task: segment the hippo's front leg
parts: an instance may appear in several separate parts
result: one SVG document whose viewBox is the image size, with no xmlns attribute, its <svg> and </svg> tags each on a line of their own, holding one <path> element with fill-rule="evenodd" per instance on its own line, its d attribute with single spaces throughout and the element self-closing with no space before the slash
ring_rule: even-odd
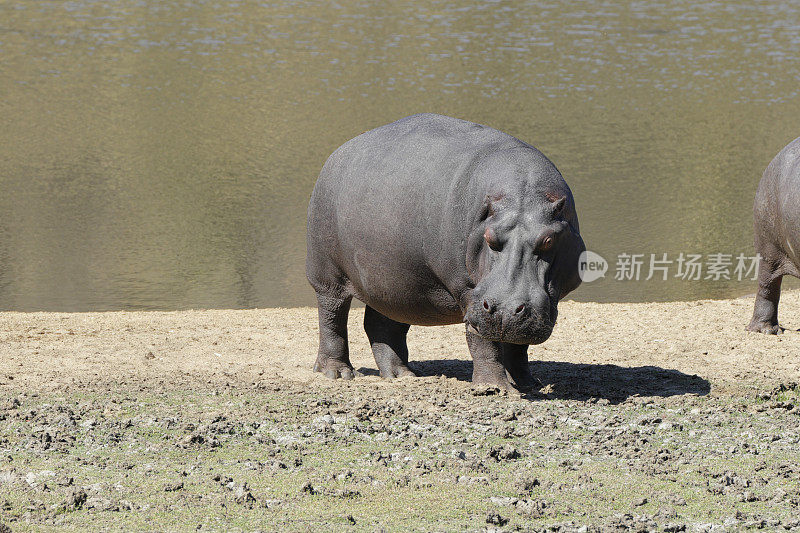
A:
<svg viewBox="0 0 800 533">
<path fill-rule="evenodd" d="M 527 353 L 528 345 L 523 345 L 507 343 L 501 343 L 504 365 L 510 379 L 515 386 L 520 389 L 528 389 L 533 386 L 534 380 L 529 370 Z"/>
<path fill-rule="evenodd" d="M 347 320 L 350 308 L 351 298 L 333 298 L 317 293 L 319 318 L 319 347 L 318 356 L 313 368 L 314 372 L 320 372 L 329 378 L 335 379 L 340 377 L 344 379 L 353 379 L 354 375 L 349 358 L 349 352 L 347 332 Z"/>
<path fill-rule="evenodd" d="M 474 385 L 483 384 L 510 391 L 515 389 L 508 380 L 503 355 L 503 343 L 487 340 L 480 336 L 467 330 L 466 334 L 467 342 L 473 361 L 473 374 L 472 381 Z"/>
</svg>

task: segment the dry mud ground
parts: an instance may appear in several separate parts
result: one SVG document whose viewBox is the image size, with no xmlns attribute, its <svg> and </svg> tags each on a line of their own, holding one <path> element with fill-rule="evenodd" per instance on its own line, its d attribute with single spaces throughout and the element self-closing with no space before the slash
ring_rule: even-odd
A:
<svg viewBox="0 0 800 533">
<path fill-rule="evenodd" d="M 57 313 L 0 313 L 0 532 L 38 530 L 342 530 L 393 531 L 510 530 L 587 531 L 602 530 L 800 530 L 800 412 L 797 383 L 800 373 L 800 292 L 785 293 L 780 309 L 789 330 L 778 338 L 745 332 L 753 299 L 641 304 L 561 303 L 561 315 L 551 340 L 530 350 L 531 368 L 542 387 L 518 397 L 470 387 L 471 365 L 461 327 L 411 328 L 412 368 L 421 376 L 388 382 L 379 378 L 356 310 L 351 314 L 351 358 L 360 375 L 353 382 L 331 381 L 311 372 L 316 350 L 316 312 L 312 309 L 61 314 Z"/>
</svg>

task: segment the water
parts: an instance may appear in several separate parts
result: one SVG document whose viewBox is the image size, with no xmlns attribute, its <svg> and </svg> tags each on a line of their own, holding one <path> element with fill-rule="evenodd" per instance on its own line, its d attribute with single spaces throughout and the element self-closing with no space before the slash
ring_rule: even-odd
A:
<svg viewBox="0 0 800 533">
<path fill-rule="evenodd" d="M 0 309 L 35 310 L 165 309 L 291 306 L 315 303 L 303 274 L 305 207 L 316 176 L 328 154 L 346 140 L 366 130 L 416 112 L 433 111 L 492 125 L 539 147 L 560 169 L 575 193 L 583 236 L 589 248 L 612 262 L 607 278 L 580 287 L 575 300 L 642 301 L 736 296 L 754 291 L 754 281 L 679 280 L 614 281 L 615 262 L 619 253 L 752 253 L 752 199 L 762 170 L 778 150 L 800 134 L 800 4 L 762 1 L 712 2 L 417 2 L 107 1 L 4 1 L 0 8 Z"/>
</svg>

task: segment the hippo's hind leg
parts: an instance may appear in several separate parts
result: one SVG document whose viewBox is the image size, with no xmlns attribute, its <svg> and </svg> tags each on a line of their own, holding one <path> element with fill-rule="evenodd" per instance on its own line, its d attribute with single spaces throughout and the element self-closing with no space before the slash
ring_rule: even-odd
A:
<svg viewBox="0 0 800 533">
<path fill-rule="evenodd" d="M 756 297 L 753 316 L 746 330 L 768 334 L 777 334 L 783 331 L 778 322 L 778 307 L 783 273 L 781 271 L 781 262 L 773 260 L 770 255 L 762 259 L 759 265 L 759 285 Z"/>
<path fill-rule="evenodd" d="M 533 386 L 534 380 L 529 370 L 527 353 L 528 345 L 522 345 L 506 343 L 501 343 L 503 361 L 509 378 L 513 385 L 520 389 L 528 389 Z"/>
<path fill-rule="evenodd" d="M 410 326 L 393 320 L 383 315 L 367 305 L 365 312 L 364 321 L 364 328 L 369 340 L 381 376 L 388 379 L 399 377 L 416 375 L 408 367 L 408 351 L 406 341 L 406 336 Z"/>
<path fill-rule="evenodd" d="M 317 293 L 319 318 L 319 349 L 318 356 L 313 368 L 314 372 L 320 372 L 332 379 L 340 378 L 353 380 L 354 374 L 349 358 L 349 352 L 347 332 L 347 320 L 352 297 L 336 298 Z"/>
<path fill-rule="evenodd" d="M 508 379 L 505 364 L 505 360 L 503 347 L 504 343 L 487 340 L 467 330 L 466 334 L 468 347 L 473 360 L 473 374 L 472 381 L 474 385 L 483 384 L 506 390 L 514 390 Z"/>
</svg>

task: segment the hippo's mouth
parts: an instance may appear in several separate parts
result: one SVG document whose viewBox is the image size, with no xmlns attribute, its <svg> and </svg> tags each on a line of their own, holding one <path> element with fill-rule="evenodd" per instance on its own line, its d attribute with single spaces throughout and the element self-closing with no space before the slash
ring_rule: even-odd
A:
<svg viewBox="0 0 800 533">
<path fill-rule="evenodd" d="M 495 342 L 504 342 L 514 344 L 526 344 L 528 345 L 539 344 L 547 340 L 552 333 L 554 326 L 554 322 L 544 321 L 538 321 L 523 328 L 515 328 L 509 331 L 500 324 L 483 321 L 476 324 L 469 321 L 465 320 L 467 331 L 487 340 Z"/>
</svg>

